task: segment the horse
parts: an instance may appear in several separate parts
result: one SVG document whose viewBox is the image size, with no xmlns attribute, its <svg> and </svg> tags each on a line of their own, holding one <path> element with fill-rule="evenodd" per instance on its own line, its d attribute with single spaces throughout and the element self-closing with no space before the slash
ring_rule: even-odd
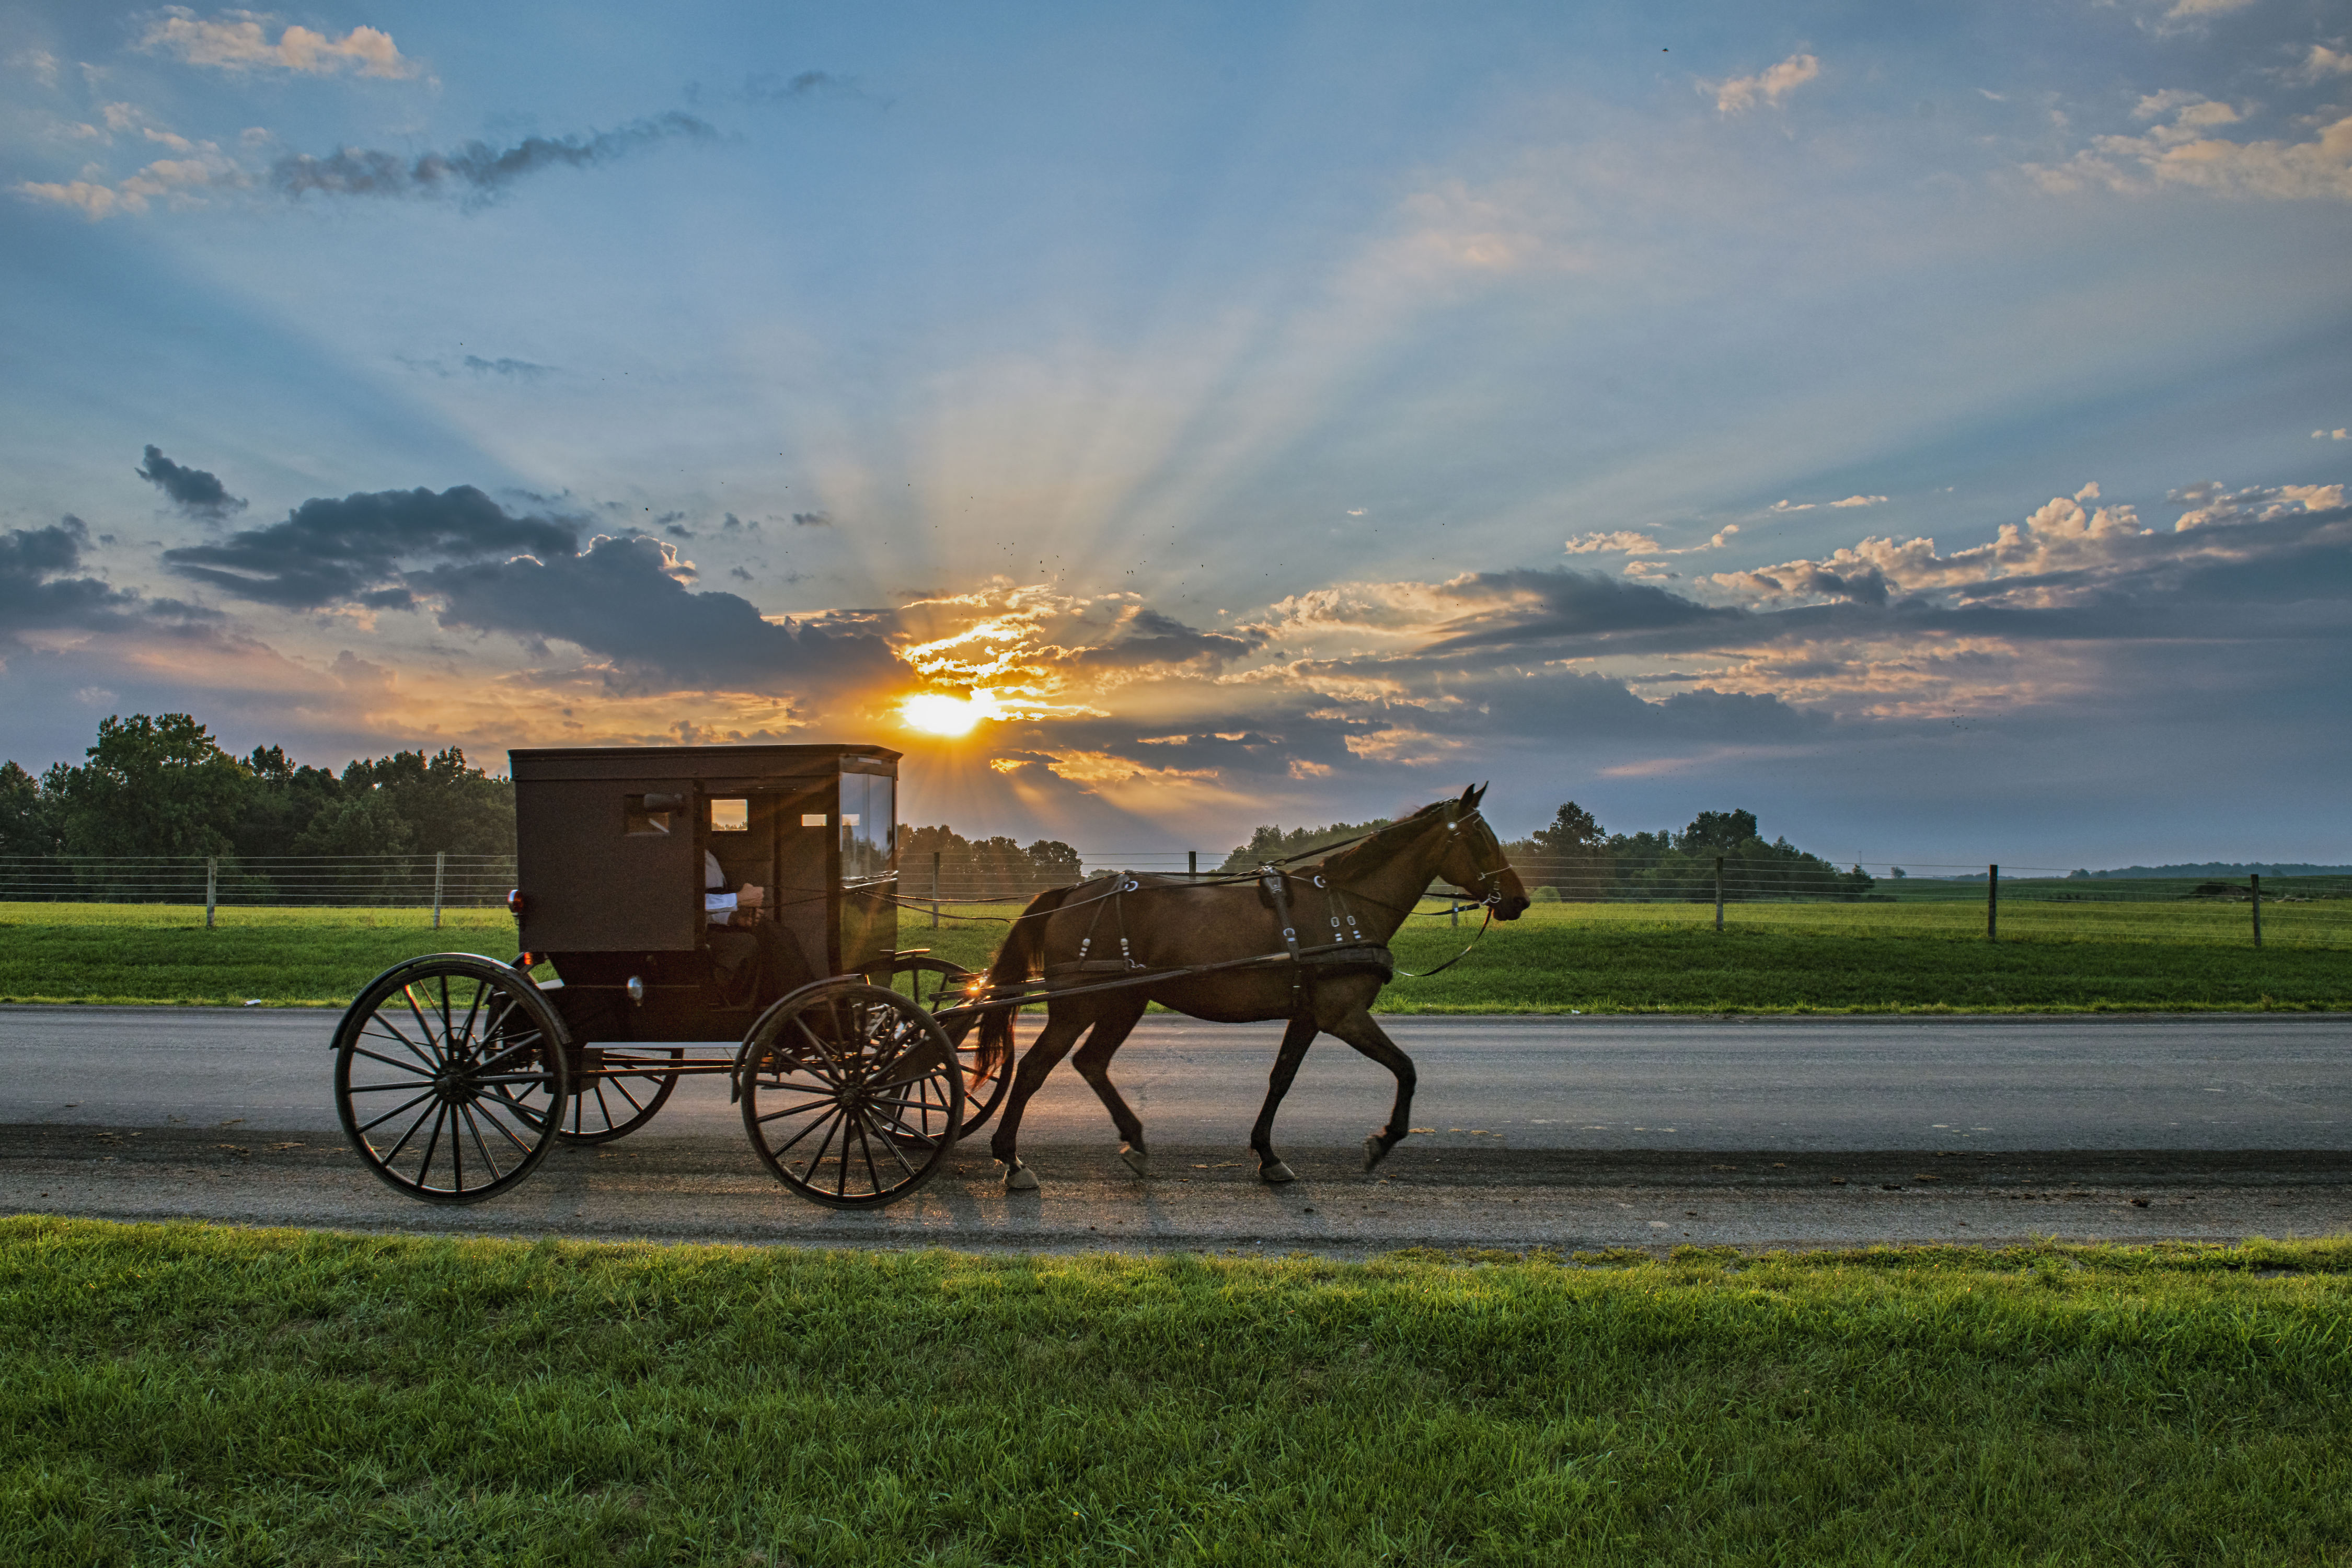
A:
<svg viewBox="0 0 2352 1568">
<path fill-rule="evenodd" d="M 1073 1063 L 1107 1108 L 1122 1140 L 1118 1155 L 1139 1177 L 1149 1173 L 1143 1125 L 1108 1076 L 1110 1060 L 1152 1001 L 1206 1022 L 1289 1021 L 1250 1141 L 1263 1182 L 1280 1184 L 1296 1178 L 1271 1146 L 1272 1121 L 1311 1043 L 1327 1031 L 1392 1072 L 1397 1092 L 1387 1124 L 1364 1139 L 1364 1169 L 1372 1170 L 1406 1136 L 1416 1075 L 1413 1064 L 1372 1018 L 1369 1006 L 1394 970 L 1385 944 L 1434 879 L 1453 884 L 1503 921 L 1516 920 L 1529 905 L 1524 886 L 1478 809 L 1486 785 L 1430 805 L 1336 851 L 1302 874 L 1262 868 L 1258 878 L 1202 882 L 1126 872 L 1040 893 L 1027 905 L 990 969 L 982 998 L 1022 995 L 1034 973 L 1043 971 L 1048 1020 L 1020 1061 L 991 1147 L 1010 1192 L 1034 1190 L 1038 1183 L 1016 1152 L 1024 1105 L 1083 1034 L 1088 1037 Z M 999 1062 L 1011 1058 L 1013 1007 L 1001 1006 L 987 1013 L 980 1048 Z"/>
</svg>

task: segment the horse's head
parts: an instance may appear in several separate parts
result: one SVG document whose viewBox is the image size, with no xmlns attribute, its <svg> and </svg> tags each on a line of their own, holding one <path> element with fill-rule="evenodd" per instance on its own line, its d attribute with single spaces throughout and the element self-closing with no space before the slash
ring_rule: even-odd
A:
<svg viewBox="0 0 2352 1568">
<path fill-rule="evenodd" d="M 1468 787 L 1460 800 L 1444 803 L 1442 810 L 1447 838 L 1435 874 L 1491 908 L 1496 920 L 1514 921 L 1525 911 L 1530 902 L 1522 880 L 1504 855 L 1499 840 L 1478 809 L 1487 786 Z"/>
</svg>

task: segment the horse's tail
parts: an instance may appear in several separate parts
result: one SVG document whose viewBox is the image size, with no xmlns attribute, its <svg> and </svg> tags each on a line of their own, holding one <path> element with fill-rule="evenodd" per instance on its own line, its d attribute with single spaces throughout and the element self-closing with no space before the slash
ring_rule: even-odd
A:
<svg viewBox="0 0 2352 1568">
<path fill-rule="evenodd" d="M 989 996 L 1013 993 L 1041 968 L 1046 921 L 1076 889 L 1066 886 L 1040 892 L 1013 923 L 1009 934 L 987 973 Z M 992 1009 L 983 1016 L 979 1045 L 984 1060 L 1008 1063 L 1013 1046 L 1014 1021 L 1018 1005 Z"/>
</svg>

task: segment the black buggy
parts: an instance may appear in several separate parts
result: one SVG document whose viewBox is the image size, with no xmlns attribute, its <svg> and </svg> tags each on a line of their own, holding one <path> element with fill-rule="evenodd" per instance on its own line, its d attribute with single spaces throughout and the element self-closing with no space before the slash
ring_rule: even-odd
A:
<svg viewBox="0 0 2352 1568">
<path fill-rule="evenodd" d="M 337 1107 L 352 1146 L 393 1187 L 432 1203 L 478 1202 L 519 1183 L 556 1142 L 603 1143 L 643 1127 L 687 1074 L 727 1074 L 754 1150 L 782 1183 L 816 1203 L 846 1208 L 890 1204 L 932 1176 L 958 1139 L 992 1114 L 1011 1078 L 1007 1049 L 984 1050 L 966 972 L 919 951 L 897 950 L 896 752 L 868 745 L 529 749 L 509 753 L 517 807 L 520 954 L 512 964 L 463 952 L 429 955 L 394 966 L 362 990 L 335 1032 Z M 767 969 L 822 977 L 779 996 L 760 994 L 730 971 L 726 943 L 746 933 L 712 923 L 705 908 L 706 855 L 716 858 L 726 888 L 761 887 Z"/>
</svg>

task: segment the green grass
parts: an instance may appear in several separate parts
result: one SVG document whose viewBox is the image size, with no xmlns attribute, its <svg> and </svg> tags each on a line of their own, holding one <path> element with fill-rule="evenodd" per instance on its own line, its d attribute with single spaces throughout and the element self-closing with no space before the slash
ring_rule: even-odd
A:
<svg viewBox="0 0 2352 1568">
<path fill-rule="evenodd" d="M 2005 905 L 1999 944 L 1984 942 L 1981 907 L 1955 904 L 1734 904 L 1719 934 L 1709 905 L 1538 904 L 1516 923 L 1494 925 L 1472 956 L 1433 979 L 1401 979 L 1382 993 L 1381 1009 L 1396 1013 L 1725 1012 L 2032 1012 L 2352 1007 L 2352 901 L 2284 904 L 2265 911 L 2265 947 L 2252 948 L 2246 907 L 2199 902 Z M 188 906 L 0 905 L 0 1001 L 343 1005 L 373 976 L 400 959 L 446 949 L 513 956 L 513 925 L 503 910 L 454 910 L 436 933 L 425 910 L 222 910 L 214 931 Z M 950 917 L 935 931 L 923 912 L 902 915 L 899 942 L 972 968 L 984 967 L 1007 929 L 1001 921 Z M 1478 931 L 1475 914 L 1454 929 L 1443 918 L 1414 920 L 1391 945 L 1404 969 L 1427 971 L 1461 949 Z M 1010 917 L 1017 904 L 966 911 Z"/>
<path fill-rule="evenodd" d="M 2352 1243 L 1830 1254 L 1487 1263 L 956 1256 L 373 1237 L 16 1217 L 0 1234 L 0 1559 L 14 1563 L 2193 1563 L 2345 1562 L 2352 1539 Z"/>
</svg>

